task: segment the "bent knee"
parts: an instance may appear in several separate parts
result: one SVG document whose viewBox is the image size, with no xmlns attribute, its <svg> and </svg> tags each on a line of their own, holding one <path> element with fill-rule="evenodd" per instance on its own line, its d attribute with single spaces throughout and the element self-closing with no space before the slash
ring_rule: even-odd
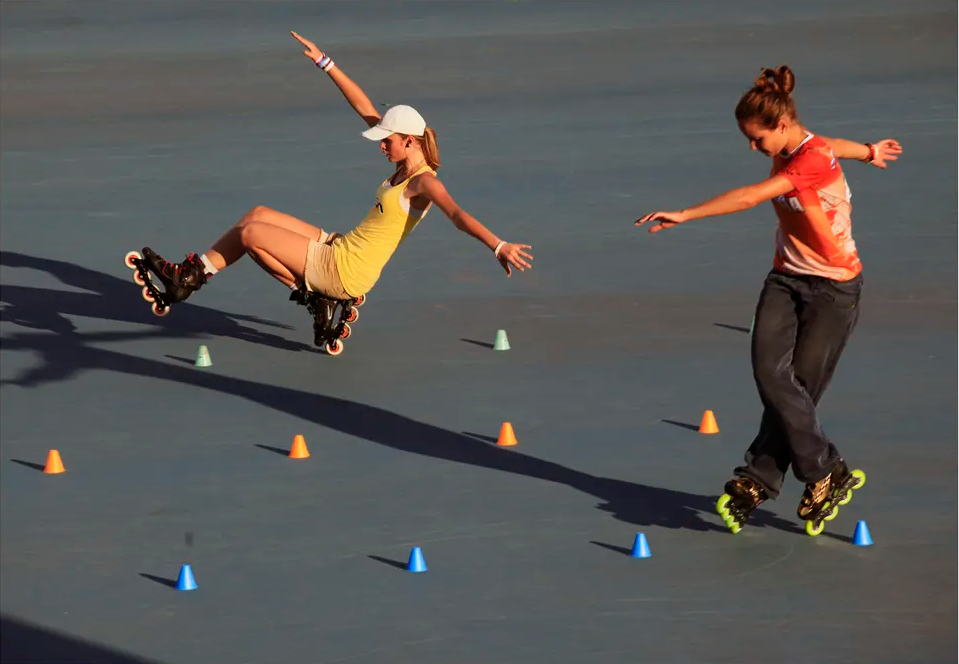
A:
<svg viewBox="0 0 959 664">
<path fill-rule="evenodd" d="M 248 249 L 255 247 L 263 235 L 262 231 L 263 224 L 256 223 L 255 221 L 249 221 L 240 226 L 240 237 L 242 245 Z"/>
<path fill-rule="evenodd" d="M 273 209 L 262 205 L 256 205 L 245 213 L 238 224 L 238 226 L 245 226 L 252 222 L 254 222 L 262 220 L 269 215 L 275 212 Z"/>
</svg>

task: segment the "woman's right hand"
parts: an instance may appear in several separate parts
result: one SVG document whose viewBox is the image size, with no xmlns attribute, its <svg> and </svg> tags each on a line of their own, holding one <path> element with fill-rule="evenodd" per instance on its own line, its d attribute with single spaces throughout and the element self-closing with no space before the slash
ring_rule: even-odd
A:
<svg viewBox="0 0 959 664">
<path fill-rule="evenodd" d="M 305 47 L 304 56 L 308 58 L 314 63 L 321 59 L 325 55 L 321 50 L 317 48 L 315 44 L 299 35 L 295 31 L 291 31 L 292 36 Z"/>
</svg>

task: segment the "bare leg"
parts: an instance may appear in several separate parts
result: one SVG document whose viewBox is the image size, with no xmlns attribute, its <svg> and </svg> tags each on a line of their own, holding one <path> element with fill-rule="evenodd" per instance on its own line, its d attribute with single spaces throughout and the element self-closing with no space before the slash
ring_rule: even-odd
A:
<svg viewBox="0 0 959 664">
<path fill-rule="evenodd" d="M 243 230 L 252 224 L 273 226 L 304 238 L 308 241 L 320 238 L 323 232 L 320 228 L 311 225 L 296 218 L 264 206 L 256 206 L 250 210 L 206 252 L 206 256 L 216 270 L 221 270 L 240 259 L 245 253 L 249 253 L 262 267 L 282 281 L 278 273 L 268 268 L 257 258 L 257 254 L 251 253 L 243 238 Z M 258 242 L 263 240 L 262 234 L 257 232 Z M 275 240 L 285 244 L 286 240 L 281 239 L 282 235 Z M 259 249 L 261 253 L 266 248 L 260 245 Z M 299 268 L 302 278 L 302 260 Z M 305 261 L 305 250 L 302 255 Z"/>
<path fill-rule="evenodd" d="M 243 249 L 262 268 L 274 277 L 292 289 L 304 283 L 304 272 L 308 249 L 311 239 L 288 229 L 262 222 L 252 222 L 243 226 L 239 233 Z"/>
</svg>

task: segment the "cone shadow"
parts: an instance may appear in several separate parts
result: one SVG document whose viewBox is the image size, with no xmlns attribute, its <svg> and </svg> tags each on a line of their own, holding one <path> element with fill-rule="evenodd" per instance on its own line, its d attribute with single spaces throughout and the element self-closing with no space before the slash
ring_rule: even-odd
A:
<svg viewBox="0 0 959 664">
<path fill-rule="evenodd" d="M 493 437 L 481 434 L 474 433 L 466 431 L 461 431 L 462 434 L 473 438 L 482 441 L 492 443 L 497 443 L 498 439 L 497 437 Z"/>
<path fill-rule="evenodd" d="M 484 342 L 476 340 L 464 338 L 461 338 L 460 341 L 472 344 L 489 349 L 494 349 L 494 344 L 492 343 Z"/>
<path fill-rule="evenodd" d="M 45 468 L 45 464 L 39 464 L 31 462 L 18 459 L 11 459 L 10 461 L 42 472 Z"/>
<path fill-rule="evenodd" d="M 749 335 L 750 330 L 749 328 L 721 323 L 714 323 L 714 327 L 715 326 L 736 331 L 744 333 Z"/>
<path fill-rule="evenodd" d="M 171 355 L 165 355 L 167 358 L 190 365 L 195 365 L 195 359 L 191 359 L 189 358 Z"/>
<path fill-rule="evenodd" d="M 591 540 L 590 543 L 597 546 L 623 555 L 630 556 L 632 552 L 631 548 L 610 544 L 598 541 Z"/>
<path fill-rule="evenodd" d="M 289 450 L 285 450 L 281 448 L 260 444 L 255 444 L 256 447 L 284 456 L 289 456 Z"/>
<path fill-rule="evenodd" d="M 699 426 L 691 424 L 673 420 L 667 419 L 663 419 L 660 421 L 667 423 L 694 431 L 699 432 Z"/>
<path fill-rule="evenodd" d="M 162 585 L 166 586 L 172 589 L 175 589 L 177 585 L 176 579 L 171 579 L 157 576 L 145 573 L 140 573 L 139 576 L 155 582 Z"/>
<path fill-rule="evenodd" d="M 373 560 L 377 561 L 396 568 L 405 571 L 407 567 L 407 562 L 398 561 L 390 559 L 375 555 L 369 555 L 368 557 Z"/>
</svg>

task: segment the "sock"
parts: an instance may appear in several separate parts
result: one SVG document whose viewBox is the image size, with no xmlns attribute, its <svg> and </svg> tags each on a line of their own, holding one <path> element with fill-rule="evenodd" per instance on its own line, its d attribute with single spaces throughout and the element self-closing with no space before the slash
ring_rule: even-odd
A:
<svg viewBox="0 0 959 664">
<path fill-rule="evenodd" d="M 213 265 L 212 263 L 205 254 L 200 256 L 200 259 L 203 264 L 205 268 L 206 273 L 211 276 L 217 273 L 218 271 Z"/>
</svg>

